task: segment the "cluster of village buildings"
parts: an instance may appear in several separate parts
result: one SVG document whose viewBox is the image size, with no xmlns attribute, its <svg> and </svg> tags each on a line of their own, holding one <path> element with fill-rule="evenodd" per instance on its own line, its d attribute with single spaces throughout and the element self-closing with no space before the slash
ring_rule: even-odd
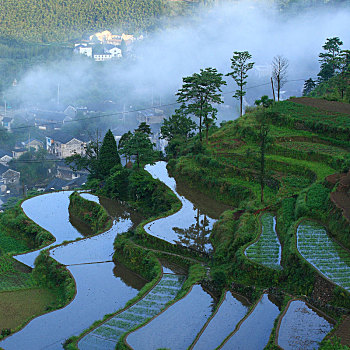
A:
<svg viewBox="0 0 350 350">
<path fill-rule="evenodd" d="M 128 52 L 130 52 L 133 44 L 135 40 L 141 40 L 143 39 L 142 35 L 136 38 L 132 35 L 128 34 L 116 35 L 112 34 L 111 32 L 106 30 L 102 32 L 91 35 L 88 40 L 82 40 L 78 43 L 75 44 L 74 52 L 92 58 L 96 61 L 106 61 L 120 58 Z"/>
<path fill-rule="evenodd" d="M 43 147 L 48 153 L 49 160 L 54 161 L 56 165 L 56 173 L 52 180 L 47 184 L 37 184 L 36 190 L 47 191 L 72 189 L 81 187 L 87 180 L 88 173 L 86 170 L 78 171 L 73 171 L 69 166 L 65 164 L 64 159 L 74 154 L 84 155 L 87 143 L 91 140 L 80 136 L 75 137 L 66 133 L 62 132 L 61 127 L 64 123 L 72 121 L 75 117 L 79 109 L 69 105 L 63 112 L 36 110 L 28 110 L 27 113 L 34 123 L 34 127 L 42 131 L 46 135 L 44 140 L 38 140 L 29 136 L 27 140 L 17 143 L 11 151 L 7 151 L 0 149 L 0 207 L 7 197 L 16 196 L 22 196 L 25 190 L 20 180 L 21 173 L 11 168 L 10 163 L 12 159 L 17 159 L 26 152 L 32 149 L 38 150 Z M 153 133 L 151 137 L 151 141 L 156 144 L 157 149 L 163 150 L 166 145 L 164 140 L 159 139 L 159 134 L 160 126 L 165 117 L 164 111 L 157 108 L 153 108 L 135 113 L 135 123 L 145 122 L 151 126 Z M 12 131 L 14 119 L 11 117 L 5 117 L 0 115 L 0 125 L 7 129 L 8 133 Z M 124 132 L 128 131 L 123 125 L 112 130 L 116 140 L 118 142 Z"/>
</svg>

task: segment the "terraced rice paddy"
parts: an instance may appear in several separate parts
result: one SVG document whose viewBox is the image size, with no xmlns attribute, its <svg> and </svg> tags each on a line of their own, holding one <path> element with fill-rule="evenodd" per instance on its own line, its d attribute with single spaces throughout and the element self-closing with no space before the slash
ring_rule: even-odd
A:
<svg viewBox="0 0 350 350">
<path fill-rule="evenodd" d="M 192 348 L 195 350 L 199 350 L 216 349 L 235 328 L 239 321 L 246 315 L 248 308 L 246 301 L 240 301 L 230 292 L 226 292 L 224 300 L 216 313 L 210 321 L 205 327 L 201 335 Z"/>
<path fill-rule="evenodd" d="M 267 213 L 262 215 L 260 219 L 262 227 L 262 231 L 258 241 L 247 247 L 245 251 L 245 255 L 250 259 L 254 261 L 270 268 L 277 269 L 281 269 L 280 260 L 281 262 L 281 246 L 275 229 L 276 223 L 276 219 L 271 213 Z"/>
<path fill-rule="evenodd" d="M 335 242 L 328 236 L 325 228 L 319 224 L 310 220 L 301 222 L 297 230 L 297 247 L 300 253 L 303 257 L 326 277 L 331 281 L 349 291 L 350 291 L 350 253 Z"/>
<path fill-rule="evenodd" d="M 289 305 L 286 313 L 283 317 L 279 328 L 277 341 L 279 346 L 286 350 L 301 349 L 305 350 L 318 349 L 320 343 L 329 331 L 333 328 L 333 325 L 323 316 L 312 309 L 301 300 L 293 300 Z"/>
<path fill-rule="evenodd" d="M 268 342 L 275 320 L 279 314 L 279 309 L 269 298 L 265 293 L 254 309 L 243 322 L 238 329 L 225 343 L 220 349 L 231 350 L 233 349 L 238 350 L 255 350 L 264 349 L 264 348 Z"/>
<path fill-rule="evenodd" d="M 145 326 L 128 335 L 126 339 L 127 343 L 135 350 L 151 350 L 165 348 L 175 350 L 180 350 L 187 349 L 194 340 L 196 336 L 212 313 L 213 299 L 211 295 L 204 291 L 200 285 L 195 285 L 189 293 L 182 299 L 171 306 Z"/>
<path fill-rule="evenodd" d="M 107 350 L 113 350 L 122 334 L 126 333 L 138 325 L 145 322 L 148 319 L 158 314 L 164 308 L 165 304 L 173 299 L 181 288 L 184 280 L 184 276 L 172 274 L 163 274 L 161 281 L 140 301 L 115 316 L 82 338 L 78 344 L 79 349 L 84 350 L 92 350 L 96 349 Z"/>
</svg>

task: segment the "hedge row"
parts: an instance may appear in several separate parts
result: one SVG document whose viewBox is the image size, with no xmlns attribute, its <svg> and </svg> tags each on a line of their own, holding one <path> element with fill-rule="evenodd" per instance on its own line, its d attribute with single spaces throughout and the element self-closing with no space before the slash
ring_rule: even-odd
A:
<svg viewBox="0 0 350 350">
<path fill-rule="evenodd" d="M 74 279 L 70 273 L 65 266 L 59 263 L 50 256 L 48 250 L 43 250 L 45 251 L 41 251 L 39 255 L 35 261 L 35 267 L 33 271 L 33 276 L 37 283 L 42 286 L 50 289 L 57 294 L 58 298 L 58 308 L 62 307 L 69 303 L 75 296 L 76 288 Z"/>
<path fill-rule="evenodd" d="M 73 192 L 70 196 L 70 202 L 68 210 L 70 214 L 81 221 L 88 226 L 93 234 L 107 230 L 110 224 L 110 219 L 106 211 L 103 207 L 96 203 L 88 200 L 80 196 L 78 192 Z"/>
<path fill-rule="evenodd" d="M 35 249 L 43 247 L 55 241 L 55 238 L 48 232 L 28 218 L 23 211 L 21 207 L 21 202 L 19 202 L 11 209 L 7 209 L 4 213 L 0 214 L 0 225 L 2 232 L 19 240 L 23 240 L 25 242 L 29 249 Z"/>
</svg>

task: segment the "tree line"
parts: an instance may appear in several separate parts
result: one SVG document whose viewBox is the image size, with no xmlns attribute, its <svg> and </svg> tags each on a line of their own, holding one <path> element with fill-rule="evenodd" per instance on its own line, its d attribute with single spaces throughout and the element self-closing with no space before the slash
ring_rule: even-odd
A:
<svg viewBox="0 0 350 350">
<path fill-rule="evenodd" d="M 324 45 L 322 46 L 323 50 L 319 55 L 320 70 L 316 80 L 310 78 L 305 81 L 303 92 L 304 96 L 314 93 L 315 97 L 321 93 L 326 93 L 332 90 L 335 100 L 337 97 L 342 100 L 346 97 L 350 103 L 350 50 L 342 49 L 343 42 L 337 37 L 327 38 L 327 39 Z"/>
</svg>

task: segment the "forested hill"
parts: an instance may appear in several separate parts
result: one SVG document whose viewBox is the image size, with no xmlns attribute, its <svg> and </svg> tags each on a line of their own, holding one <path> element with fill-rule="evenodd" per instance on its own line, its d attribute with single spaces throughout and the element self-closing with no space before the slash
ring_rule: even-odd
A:
<svg viewBox="0 0 350 350">
<path fill-rule="evenodd" d="M 0 37 L 23 39 L 30 41 L 40 42 L 63 41 L 81 37 L 82 33 L 107 29 L 116 29 L 127 32 L 133 32 L 152 30 L 162 16 L 171 17 L 181 13 L 186 4 L 182 2 L 173 2 L 166 0 L 1 0 L 0 5 Z"/>
</svg>

